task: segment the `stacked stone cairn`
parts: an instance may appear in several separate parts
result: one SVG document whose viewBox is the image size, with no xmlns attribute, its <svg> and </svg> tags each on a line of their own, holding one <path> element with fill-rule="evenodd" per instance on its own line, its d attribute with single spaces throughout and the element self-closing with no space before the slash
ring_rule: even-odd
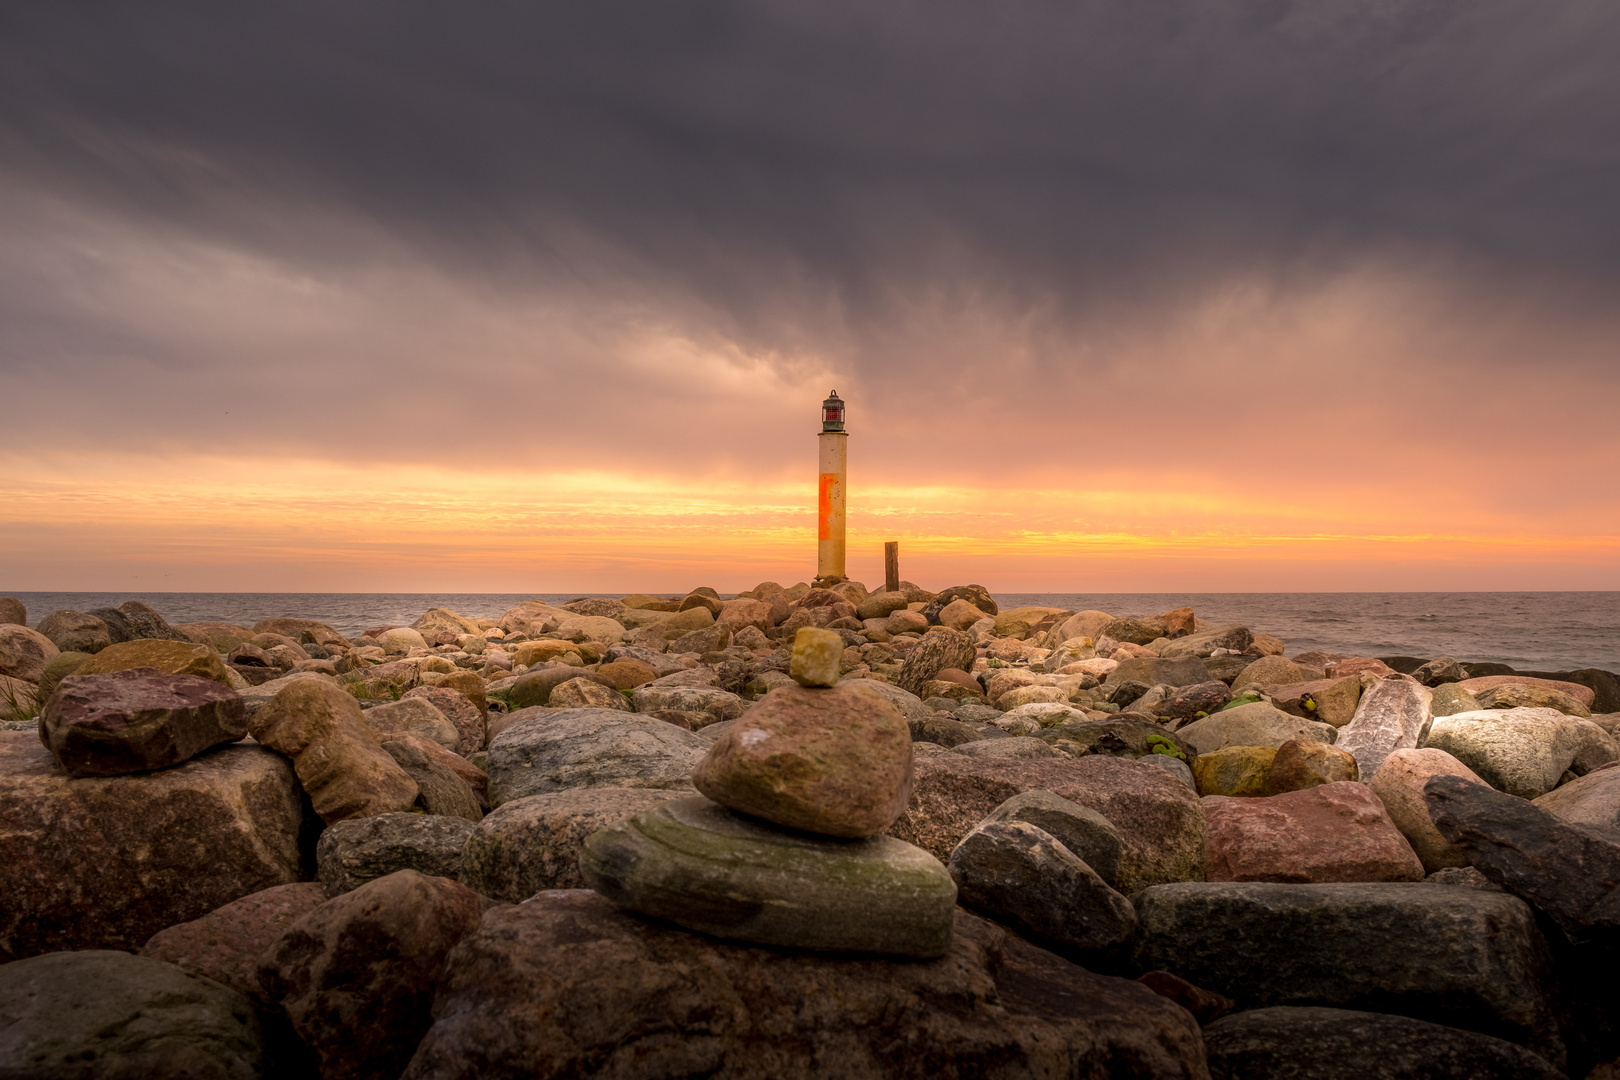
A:
<svg viewBox="0 0 1620 1080">
<path fill-rule="evenodd" d="M 586 883 L 619 905 L 718 937 L 806 949 L 869 952 L 927 958 L 942 956 L 950 947 L 957 888 L 943 865 L 927 851 L 884 834 L 907 807 L 913 784 L 912 739 L 904 717 L 890 701 L 855 682 L 838 685 L 844 640 L 834 631 L 805 627 L 796 632 L 789 671 L 796 685 L 773 689 L 714 743 L 691 777 L 701 795 L 664 803 L 594 833 L 585 843 L 580 865 Z"/>
</svg>

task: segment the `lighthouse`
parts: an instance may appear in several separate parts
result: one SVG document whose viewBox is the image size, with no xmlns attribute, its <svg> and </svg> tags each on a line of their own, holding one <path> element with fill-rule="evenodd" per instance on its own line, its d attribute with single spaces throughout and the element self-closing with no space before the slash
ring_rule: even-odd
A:
<svg viewBox="0 0 1620 1080">
<path fill-rule="evenodd" d="M 847 433 L 845 429 L 845 403 L 834 390 L 822 405 L 822 429 L 819 435 L 818 555 L 817 578 L 842 580 L 846 577 L 845 508 L 847 461 Z"/>
</svg>

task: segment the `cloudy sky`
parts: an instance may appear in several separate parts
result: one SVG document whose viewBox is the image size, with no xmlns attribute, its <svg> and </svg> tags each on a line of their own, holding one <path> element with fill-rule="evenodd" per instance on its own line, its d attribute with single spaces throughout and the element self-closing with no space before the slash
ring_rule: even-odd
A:
<svg viewBox="0 0 1620 1080">
<path fill-rule="evenodd" d="M 8 4 L 0 24 L 0 589 L 588 591 L 746 586 L 813 575 L 816 406 L 832 387 L 849 401 L 851 573 L 880 579 L 882 540 L 901 539 L 905 576 L 936 588 L 964 578 L 1004 590 L 1620 589 L 1620 63 L 1620 8 L 1607 0 L 1279 0 L 588 3 L 281 2 L 248 6 L 156 1 L 139 5 Z"/>
</svg>

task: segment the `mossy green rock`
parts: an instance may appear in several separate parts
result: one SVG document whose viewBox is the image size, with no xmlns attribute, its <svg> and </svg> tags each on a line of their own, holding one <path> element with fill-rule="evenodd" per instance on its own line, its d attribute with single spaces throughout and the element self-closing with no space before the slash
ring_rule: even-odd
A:
<svg viewBox="0 0 1620 1080">
<path fill-rule="evenodd" d="M 698 797 L 670 801 L 602 829 L 587 838 L 579 863 L 586 883 L 620 906 L 722 938 L 818 950 L 857 951 L 930 958 L 945 955 L 951 944 L 956 888 L 945 867 L 928 852 L 887 835 L 854 841 L 827 839 L 771 827 Z"/>
<path fill-rule="evenodd" d="M 1251 746 L 1232 746 L 1197 756 L 1192 767 L 1200 796 L 1215 795 L 1241 797 L 1253 797 L 1266 795 L 1271 769 L 1277 750 L 1271 747 Z"/>
</svg>

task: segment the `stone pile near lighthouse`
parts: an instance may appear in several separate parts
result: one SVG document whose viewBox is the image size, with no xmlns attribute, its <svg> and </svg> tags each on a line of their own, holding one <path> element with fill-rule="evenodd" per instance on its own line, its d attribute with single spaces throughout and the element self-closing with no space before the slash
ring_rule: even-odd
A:
<svg viewBox="0 0 1620 1080">
<path fill-rule="evenodd" d="M 796 635 L 789 671 L 796 684 L 772 690 L 715 742 L 692 776 L 701 795 L 664 803 L 596 832 L 585 843 L 580 866 L 585 882 L 620 906 L 720 937 L 780 946 L 934 957 L 949 951 L 957 888 L 943 865 L 925 850 L 883 834 L 905 810 L 913 788 L 912 741 L 904 716 L 887 699 L 857 683 L 838 684 L 843 641 L 834 631 L 802 627 Z"/>
</svg>

